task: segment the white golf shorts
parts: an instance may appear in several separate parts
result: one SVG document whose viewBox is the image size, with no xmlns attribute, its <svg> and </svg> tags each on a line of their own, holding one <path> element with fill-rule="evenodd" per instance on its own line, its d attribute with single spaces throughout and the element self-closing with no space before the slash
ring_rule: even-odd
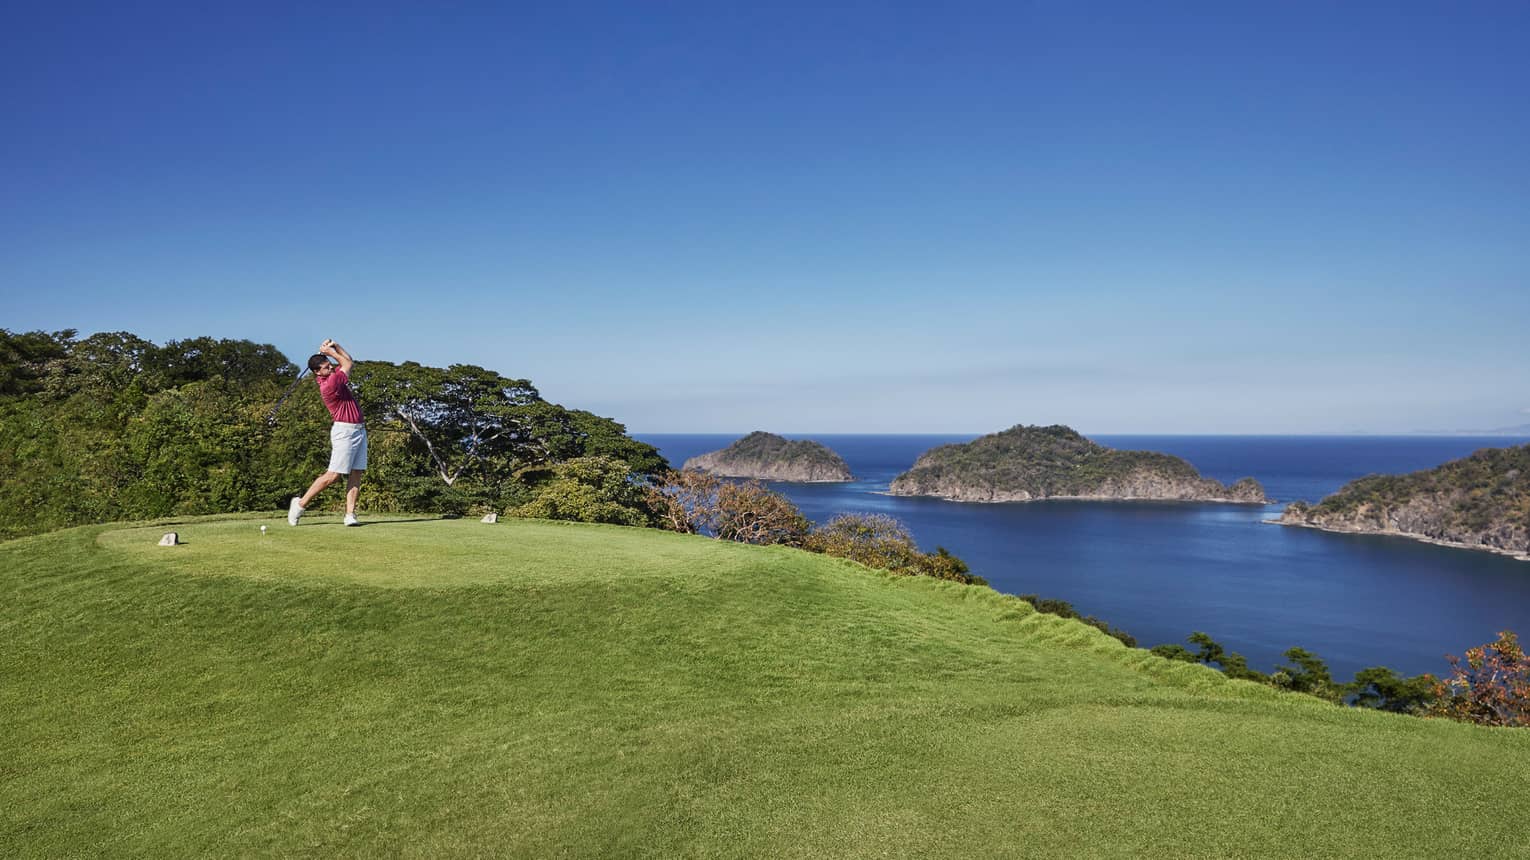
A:
<svg viewBox="0 0 1530 860">
<path fill-rule="evenodd" d="M 328 467 L 329 471 L 346 474 L 354 470 L 365 470 L 367 466 L 367 437 L 365 425 L 357 423 L 334 422 L 331 431 L 332 454 Z"/>
</svg>

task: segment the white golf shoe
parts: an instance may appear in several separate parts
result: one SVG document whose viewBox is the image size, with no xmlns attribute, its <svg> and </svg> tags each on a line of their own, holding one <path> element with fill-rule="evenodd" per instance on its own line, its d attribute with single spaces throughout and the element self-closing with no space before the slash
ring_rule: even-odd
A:
<svg viewBox="0 0 1530 860">
<path fill-rule="evenodd" d="M 344 518 L 344 526 L 358 526 L 359 522 L 354 513 L 347 513 Z"/>
<path fill-rule="evenodd" d="M 287 520 L 290 526 L 296 526 L 304 510 L 299 497 L 295 497 L 291 499 Z"/>
</svg>

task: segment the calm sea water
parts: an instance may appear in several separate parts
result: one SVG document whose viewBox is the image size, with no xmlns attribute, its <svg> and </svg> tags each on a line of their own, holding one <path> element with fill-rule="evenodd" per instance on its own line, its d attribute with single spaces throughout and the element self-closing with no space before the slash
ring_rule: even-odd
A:
<svg viewBox="0 0 1530 860">
<path fill-rule="evenodd" d="M 1345 681 L 1359 668 L 1383 664 L 1406 674 L 1447 671 L 1444 656 L 1489 641 L 1506 628 L 1530 638 L 1530 563 L 1488 553 L 1444 548 L 1400 538 L 1344 535 L 1266 524 L 1291 500 L 1317 501 L 1358 476 L 1425 469 L 1483 448 L 1525 444 L 1523 439 L 1452 437 L 1099 436 L 1097 441 L 1114 448 L 1161 451 L 1183 457 L 1207 475 L 1225 482 L 1252 475 L 1282 504 L 1267 507 L 1158 502 L 1069 502 L 970 504 L 883 495 L 891 480 L 934 444 L 971 440 L 972 436 L 814 435 L 845 458 L 859 480 L 846 484 L 774 484 L 816 522 L 842 512 L 886 513 L 903 521 L 926 551 L 940 544 L 963 558 L 999 591 L 1060 598 L 1135 635 L 1142 646 L 1182 641 L 1194 630 L 1204 631 L 1268 672 L 1292 645 L 1315 651 Z M 677 466 L 691 456 L 728 445 L 737 435 L 641 435 Z"/>
</svg>

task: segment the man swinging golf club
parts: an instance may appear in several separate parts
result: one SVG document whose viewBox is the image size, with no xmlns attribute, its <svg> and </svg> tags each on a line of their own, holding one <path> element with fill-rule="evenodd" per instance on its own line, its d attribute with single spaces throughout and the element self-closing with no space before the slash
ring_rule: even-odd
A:
<svg viewBox="0 0 1530 860">
<path fill-rule="evenodd" d="M 309 357 L 308 366 L 316 381 L 323 401 L 334 419 L 331 431 L 332 452 L 327 470 L 316 479 L 302 497 L 294 497 L 289 504 L 288 524 L 295 527 L 307 506 L 314 497 L 341 477 L 346 476 L 346 511 L 344 522 L 346 526 L 359 525 L 355 513 L 363 471 L 367 465 L 367 437 L 359 405 L 348 385 L 349 375 L 354 363 L 352 357 L 331 339 L 326 339 L 319 348 L 319 353 Z"/>
</svg>

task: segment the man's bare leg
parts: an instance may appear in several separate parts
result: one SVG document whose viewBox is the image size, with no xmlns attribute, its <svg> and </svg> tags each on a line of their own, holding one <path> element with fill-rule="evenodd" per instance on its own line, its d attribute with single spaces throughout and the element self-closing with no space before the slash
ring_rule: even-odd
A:
<svg viewBox="0 0 1530 860">
<path fill-rule="evenodd" d="M 355 469 L 348 474 L 346 493 L 346 512 L 351 515 L 355 514 L 359 493 L 359 489 L 362 479 L 364 470 Z"/>
<path fill-rule="evenodd" d="M 326 471 L 317 478 L 300 500 L 300 507 L 306 508 L 314 497 L 332 484 L 340 477 L 340 472 Z"/>
</svg>

